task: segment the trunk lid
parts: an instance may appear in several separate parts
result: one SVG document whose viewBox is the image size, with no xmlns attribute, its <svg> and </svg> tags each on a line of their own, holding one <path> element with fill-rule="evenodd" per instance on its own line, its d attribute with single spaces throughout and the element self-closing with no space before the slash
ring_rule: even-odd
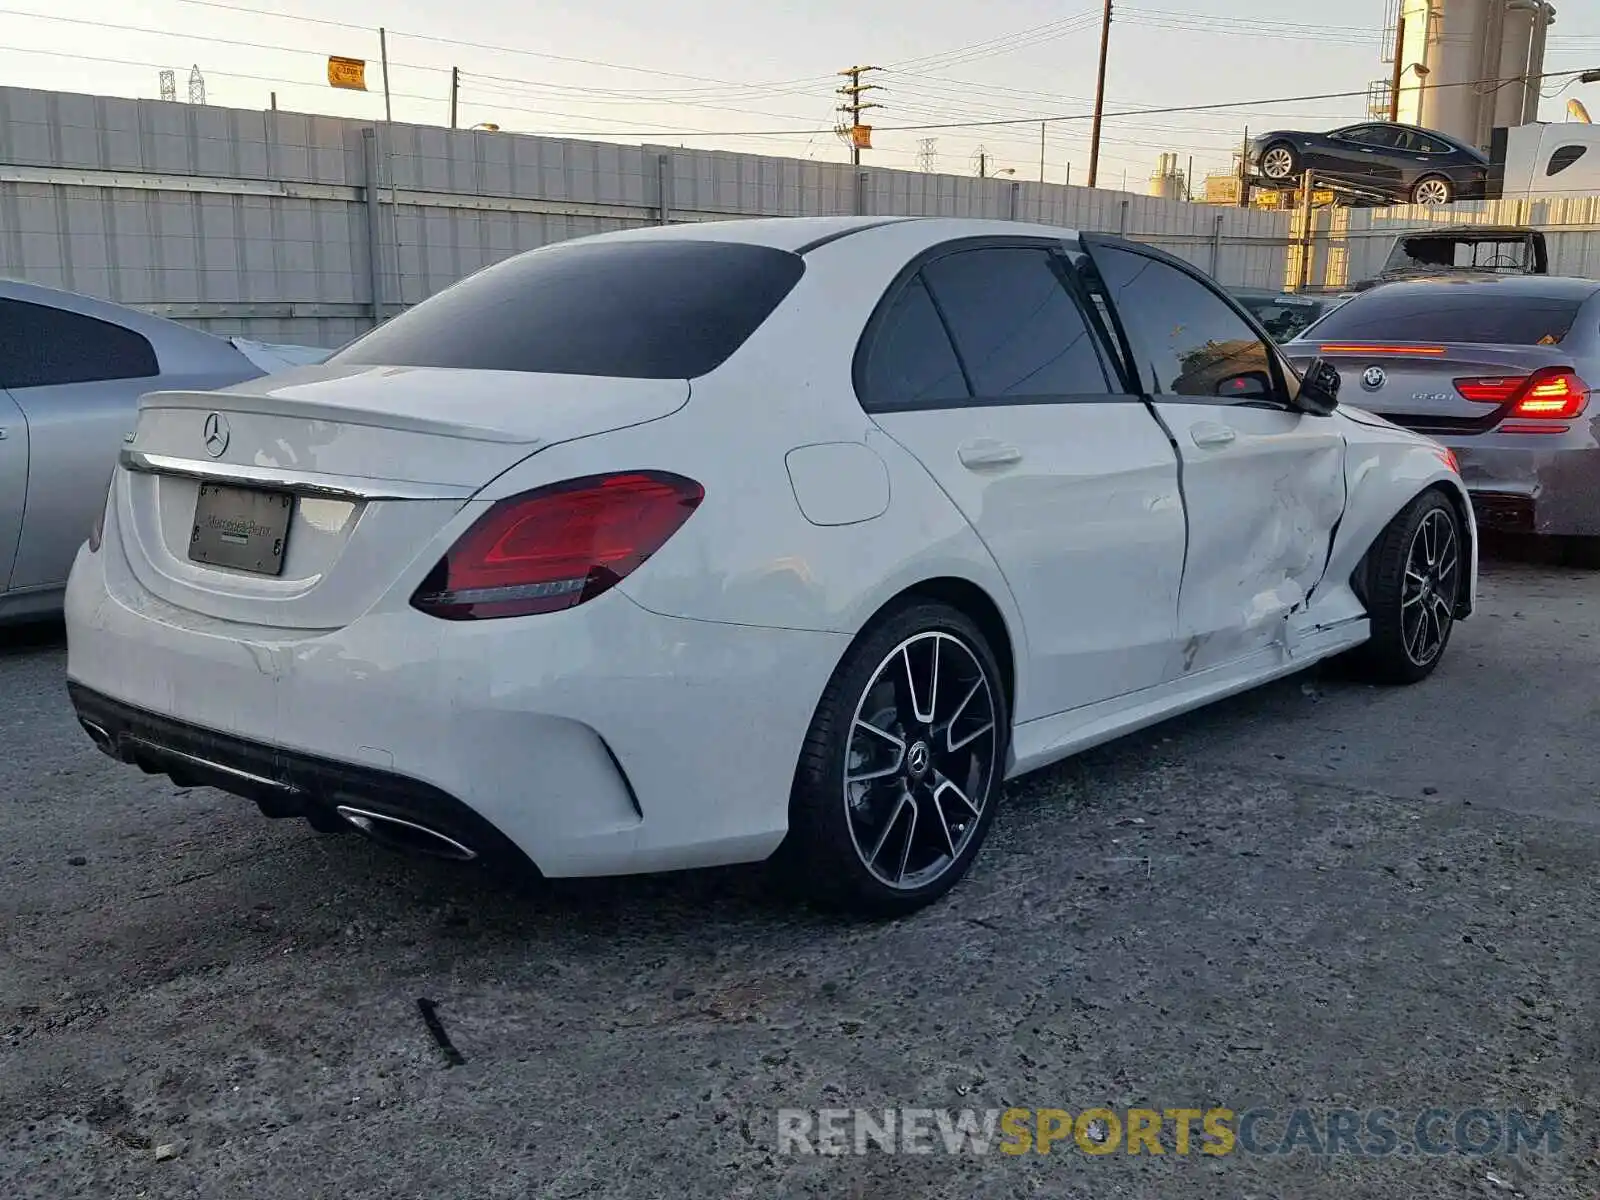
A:
<svg viewBox="0 0 1600 1200">
<path fill-rule="evenodd" d="M 1346 343 L 1295 342 L 1285 349 L 1297 370 L 1303 371 L 1318 355 L 1338 369 L 1341 377 L 1340 400 L 1385 417 L 1395 424 L 1429 435 L 1474 435 L 1492 430 L 1511 405 L 1467 398 L 1457 388 L 1458 379 L 1522 378 L 1543 367 L 1573 366 L 1573 358 L 1556 347 L 1455 343 L 1356 342 Z"/>
<path fill-rule="evenodd" d="M 291 629 L 330 629 L 345 625 L 375 603 L 477 491 L 518 462 L 552 445 L 667 417 L 687 403 L 687 380 L 604 378 L 502 371 L 319 365 L 300 367 L 214 392 L 154 392 L 141 398 L 137 425 L 123 449 L 117 488 L 118 525 L 131 568 L 144 588 L 174 605 L 220 619 Z"/>
</svg>

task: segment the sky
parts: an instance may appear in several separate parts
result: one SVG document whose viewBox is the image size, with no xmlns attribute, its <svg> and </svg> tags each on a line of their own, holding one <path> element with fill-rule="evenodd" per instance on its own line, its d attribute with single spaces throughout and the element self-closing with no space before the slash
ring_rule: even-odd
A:
<svg viewBox="0 0 1600 1200">
<path fill-rule="evenodd" d="M 841 68 L 872 64 L 874 147 L 862 156 L 866 164 L 916 170 L 926 149 L 941 173 L 973 174 L 981 153 L 988 172 L 1040 179 L 1042 118 L 1044 179 L 1085 183 L 1101 11 L 1099 0 L 896 0 L 753 4 L 731 0 L 550 0 L 449 5 L 439 0 L 402 0 L 375 6 L 351 0 L 0 0 L 0 84 L 156 99 L 161 68 L 174 68 L 181 100 L 193 65 L 204 74 L 207 103 L 234 107 L 283 109 L 381 120 L 384 110 L 376 19 L 386 22 L 393 120 L 447 125 L 452 66 L 461 72 L 459 123 L 493 122 L 508 131 L 723 149 L 843 162 L 850 152 L 834 132 Z M 1099 185 L 1144 192 L 1159 155 L 1171 151 L 1196 178 L 1226 168 L 1246 129 L 1334 127 L 1366 117 L 1364 89 L 1389 71 L 1379 60 L 1387 0 L 1191 0 L 1117 0 L 1112 28 Z M 1600 67 L 1600 7 L 1587 0 L 1559 0 L 1546 71 Z M 367 93 L 334 90 L 326 84 L 329 54 L 368 59 Z M 1568 98 L 1577 95 L 1600 118 L 1600 85 L 1576 85 L 1546 99 L 1541 117 L 1560 121 Z M 1142 109 L 1237 103 L 1215 111 L 1141 114 Z M 1351 91 L 1362 95 L 1300 102 L 1290 98 Z"/>
</svg>

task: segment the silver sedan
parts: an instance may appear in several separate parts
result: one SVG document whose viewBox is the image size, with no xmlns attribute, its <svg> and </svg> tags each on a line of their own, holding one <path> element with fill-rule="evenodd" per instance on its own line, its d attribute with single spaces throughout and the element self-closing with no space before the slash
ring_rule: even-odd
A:
<svg viewBox="0 0 1600 1200">
<path fill-rule="evenodd" d="M 104 505 L 108 483 L 125 433 L 132 429 L 140 394 L 169 388 L 212 389 L 260 376 L 279 366 L 320 359 L 327 351 L 227 340 L 117 304 L 28 283 L 0 279 L 0 623 L 59 612 L 65 582 L 75 554 Z"/>
<path fill-rule="evenodd" d="M 1591 388 L 1600 383 L 1600 281 L 1552 276 L 1455 275 L 1384 284 L 1351 298 L 1284 347 L 1298 367 L 1321 355 L 1337 366 L 1342 376 L 1341 406 L 1358 406 L 1397 424 L 1428 435 L 1454 452 L 1483 528 L 1590 539 L 1600 536 L 1600 415 Z M 1585 560 L 1593 557 L 1593 543 L 1572 545 Z"/>
</svg>

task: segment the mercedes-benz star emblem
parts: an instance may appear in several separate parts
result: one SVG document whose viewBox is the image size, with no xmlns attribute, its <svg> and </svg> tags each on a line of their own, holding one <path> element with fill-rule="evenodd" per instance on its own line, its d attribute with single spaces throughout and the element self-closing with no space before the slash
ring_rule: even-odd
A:
<svg viewBox="0 0 1600 1200">
<path fill-rule="evenodd" d="M 1383 387 L 1386 381 L 1386 373 L 1381 366 L 1371 366 L 1365 370 L 1361 378 L 1362 386 L 1369 391 L 1375 391 Z"/>
<path fill-rule="evenodd" d="M 925 774 L 930 764 L 930 753 L 927 744 L 919 741 L 911 746 L 907 755 L 907 766 L 911 774 L 918 777 Z"/>
<path fill-rule="evenodd" d="M 214 458 L 218 458 L 227 450 L 232 432 L 226 418 L 218 412 L 212 412 L 206 417 L 203 429 L 203 444 L 208 454 Z"/>
</svg>

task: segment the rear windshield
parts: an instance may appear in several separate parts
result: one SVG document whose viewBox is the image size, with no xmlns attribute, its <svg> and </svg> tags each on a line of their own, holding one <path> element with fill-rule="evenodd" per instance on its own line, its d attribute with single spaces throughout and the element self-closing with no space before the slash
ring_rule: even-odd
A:
<svg viewBox="0 0 1600 1200">
<path fill-rule="evenodd" d="M 1327 306 L 1323 302 L 1278 297 L 1243 296 L 1238 300 L 1263 326 L 1274 339 L 1281 342 L 1291 339 L 1311 324 Z"/>
<path fill-rule="evenodd" d="M 805 271 L 802 258 L 790 252 L 765 246 L 697 240 L 575 242 L 514 256 L 464 279 L 354 341 L 329 359 L 330 364 L 440 367 L 631 378 L 693 378 L 710 372 L 732 355 L 784 299 Z"/>
<path fill-rule="evenodd" d="M 1497 290 L 1467 290 L 1446 284 L 1424 290 L 1406 287 L 1395 290 L 1380 288 L 1352 298 L 1318 323 L 1313 333 L 1320 340 L 1434 342 L 1518 345 L 1556 344 L 1569 333 L 1582 306 L 1582 299 L 1508 293 Z"/>
</svg>

